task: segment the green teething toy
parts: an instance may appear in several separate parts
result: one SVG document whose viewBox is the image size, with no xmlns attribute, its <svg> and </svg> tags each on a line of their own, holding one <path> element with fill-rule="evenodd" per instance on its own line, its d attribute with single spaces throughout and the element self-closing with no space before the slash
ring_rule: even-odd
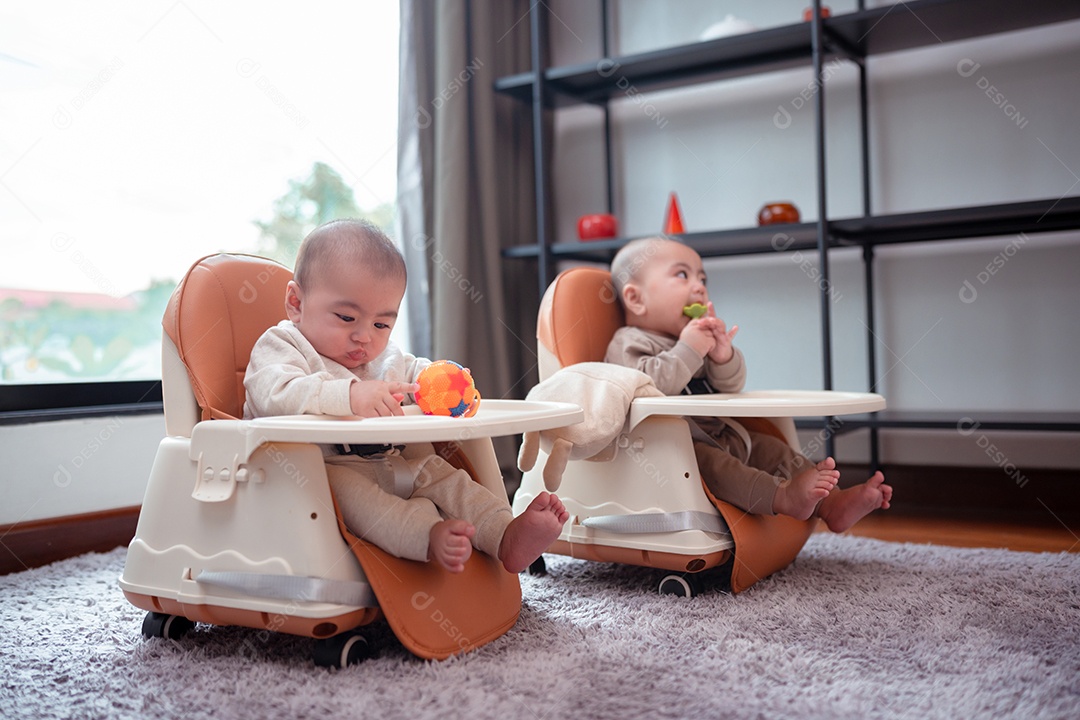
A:
<svg viewBox="0 0 1080 720">
<path fill-rule="evenodd" d="M 693 319 L 699 318 L 703 316 L 707 313 L 707 308 L 705 305 L 698 303 L 694 303 L 683 307 L 683 314 Z"/>
</svg>

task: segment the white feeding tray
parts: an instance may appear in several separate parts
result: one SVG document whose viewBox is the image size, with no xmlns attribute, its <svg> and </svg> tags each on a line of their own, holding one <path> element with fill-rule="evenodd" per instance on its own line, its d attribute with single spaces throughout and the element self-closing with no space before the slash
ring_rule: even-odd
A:
<svg viewBox="0 0 1080 720">
<path fill-rule="evenodd" d="M 885 399 L 880 394 L 838 391 L 763 390 L 738 393 L 727 393 L 636 398 L 631 405 L 630 428 L 634 427 L 645 418 L 654 415 L 736 417 L 820 417 L 872 412 L 885 409 Z"/>
<path fill-rule="evenodd" d="M 365 418 L 347 418 L 305 415 L 268 417 L 242 421 L 246 431 L 262 442 L 297 442 L 362 444 L 453 441 L 518 434 L 574 424 L 583 420 L 584 414 L 578 404 L 519 400 L 483 399 L 475 416 L 465 418 L 424 415 L 415 405 L 405 406 L 403 416 Z"/>
</svg>

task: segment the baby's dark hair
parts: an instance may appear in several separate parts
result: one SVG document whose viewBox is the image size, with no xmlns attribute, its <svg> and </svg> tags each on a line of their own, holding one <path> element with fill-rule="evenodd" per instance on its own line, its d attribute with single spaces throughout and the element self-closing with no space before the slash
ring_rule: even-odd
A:
<svg viewBox="0 0 1080 720">
<path fill-rule="evenodd" d="M 327 264 L 362 262 L 378 275 L 385 277 L 400 277 L 404 282 L 407 276 L 404 258 L 392 240 L 379 228 L 368 220 L 354 219 L 340 219 L 323 224 L 308 234 L 301 244 L 295 264 L 294 279 L 301 288 L 308 289 L 314 284 Z"/>
</svg>

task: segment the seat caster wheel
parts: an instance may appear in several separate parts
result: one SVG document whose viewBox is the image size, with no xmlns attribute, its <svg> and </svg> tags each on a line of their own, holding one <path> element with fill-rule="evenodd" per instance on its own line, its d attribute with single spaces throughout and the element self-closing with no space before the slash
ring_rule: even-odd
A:
<svg viewBox="0 0 1080 720">
<path fill-rule="evenodd" d="M 699 581 L 693 574 L 672 574 L 666 576 L 660 580 L 658 587 L 659 594 L 673 595 L 688 598 L 701 594 L 701 586 Z"/>
<path fill-rule="evenodd" d="M 147 638 L 153 638 L 158 637 L 176 640 L 182 637 L 194 627 L 194 622 L 185 617 L 150 611 L 145 617 L 142 626 L 142 634 Z"/>
<path fill-rule="evenodd" d="M 313 652 L 313 659 L 316 666 L 341 669 L 351 665 L 360 663 L 373 655 L 367 640 L 357 631 L 348 631 L 329 638 L 316 640 Z"/>
<path fill-rule="evenodd" d="M 547 575 L 546 561 L 542 555 L 529 565 L 526 572 L 530 575 L 535 576 L 542 576 Z"/>
</svg>

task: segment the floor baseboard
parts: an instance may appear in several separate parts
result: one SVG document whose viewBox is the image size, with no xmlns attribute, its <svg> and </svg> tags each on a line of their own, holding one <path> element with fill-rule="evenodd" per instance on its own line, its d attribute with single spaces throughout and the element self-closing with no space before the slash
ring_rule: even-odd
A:
<svg viewBox="0 0 1080 720">
<path fill-rule="evenodd" d="M 893 508 L 901 513 L 944 519 L 948 518 L 1013 522 L 1019 525 L 1057 527 L 1080 527 L 1080 474 L 1077 470 L 1043 469 L 1026 470 L 1022 476 L 1011 475 L 998 468 L 891 465 L 882 468 L 887 481 L 893 488 Z M 864 481 L 871 473 L 868 465 L 840 464 L 842 487 Z"/>
<path fill-rule="evenodd" d="M 993 521 L 1026 537 L 1039 528 L 1080 528 L 1080 484 L 1076 470 L 1034 470 L 1026 473 L 1021 482 L 997 468 L 889 466 L 884 469 L 887 481 L 894 487 L 893 515 L 921 518 L 927 523 L 956 527 L 955 521 L 979 522 Z M 26 570 L 87 552 L 104 552 L 128 543 L 135 533 L 140 507 L 132 506 L 106 511 L 39 520 L 0 527 L 0 575 Z M 841 464 L 842 485 L 856 484 L 869 476 L 870 468 L 864 465 Z"/>
<path fill-rule="evenodd" d="M 87 552 L 106 552 L 120 545 L 127 545 L 134 536 L 140 509 L 140 505 L 103 511 L 33 521 L 0 527 L 0 575 L 27 570 Z"/>
</svg>

